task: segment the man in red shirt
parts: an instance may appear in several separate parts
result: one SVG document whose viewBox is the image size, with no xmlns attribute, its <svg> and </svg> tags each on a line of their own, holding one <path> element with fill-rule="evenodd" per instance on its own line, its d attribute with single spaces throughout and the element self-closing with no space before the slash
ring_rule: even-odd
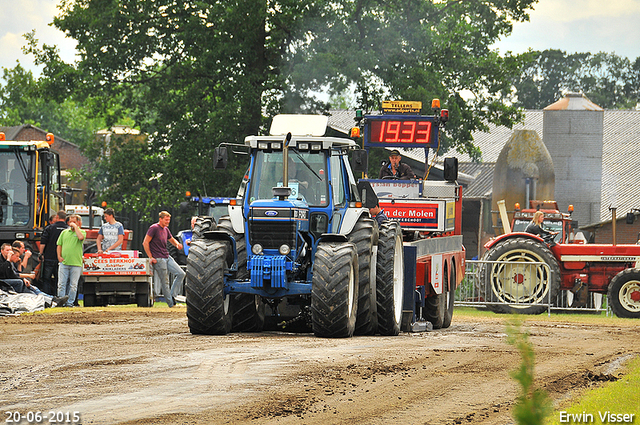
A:
<svg viewBox="0 0 640 425">
<path fill-rule="evenodd" d="M 181 296 L 185 273 L 169 254 L 167 248 L 167 242 L 170 242 L 180 250 L 184 247 L 172 235 L 168 227 L 172 216 L 166 211 L 159 212 L 159 221 L 149 228 L 143 241 L 143 246 L 145 251 L 151 262 L 154 272 L 154 279 L 160 282 L 163 295 L 169 307 L 173 307 L 176 302 L 175 298 Z M 173 274 L 175 277 L 170 288 L 169 286 L 169 273 Z"/>
</svg>

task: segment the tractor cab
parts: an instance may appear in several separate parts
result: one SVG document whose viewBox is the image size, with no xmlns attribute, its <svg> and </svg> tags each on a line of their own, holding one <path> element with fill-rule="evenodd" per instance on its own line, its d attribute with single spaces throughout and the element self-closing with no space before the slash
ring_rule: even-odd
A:
<svg viewBox="0 0 640 425">
<path fill-rule="evenodd" d="M 17 239 L 24 240 L 27 245 L 30 240 L 37 243 L 50 215 L 63 208 L 64 200 L 61 192 L 59 155 L 50 149 L 54 142 L 54 136 L 49 133 L 46 141 L 11 141 L 5 140 L 5 134 L 0 132 L 0 242 L 11 242 Z"/>
<path fill-rule="evenodd" d="M 531 221 L 536 211 L 542 211 L 544 214 L 544 221 L 542 225 L 543 229 L 552 232 L 558 232 L 554 239 L 555 243 L 568 243 L 574 240 L 574 234 L 578 227 L 577 221 L 572 219 L 573 206 L 570 205 L 567 213 L 561 212 L 556 201 L 550 201 L 530 200 L 529 208 L 521 209 L 519 203 L 516 203 L 512 224 L 512 232 L 525 232 L 526 227 Z"/>
</svg>

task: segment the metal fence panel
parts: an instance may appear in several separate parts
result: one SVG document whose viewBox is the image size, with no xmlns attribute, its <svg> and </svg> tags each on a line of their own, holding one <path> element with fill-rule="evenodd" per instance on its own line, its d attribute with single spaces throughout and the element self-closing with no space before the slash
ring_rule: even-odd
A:
<svg viewBox="0 0 640 425">
<path fill-rule="evenodd" d="M 547 307 L 548 315 L 553 311 L 559 312 L 568 311 L 589 313 L 594 312 L 608 311 L 606 297 L 601 294 L 587 293 L 586 299 L 577 300 L 575 295 L 569 291 L 561 291 L 552 301 L 550 291 L 544 285 L 545 280 L 550 278 L 550 271 L 547 264 L 538 262 L 492 261 L 476 260 L 467 260 L 465 278 L 456 291 L 455 306 L 487 307 L 489 305 L 507 305 L 518 308 L 530 305 Z M 493 285 L 486 285 L 483 281 L 488 273 L 495 281 Z M 491 273 L 484 272 L 486 268 L 491 268 Z"/>
</svg>

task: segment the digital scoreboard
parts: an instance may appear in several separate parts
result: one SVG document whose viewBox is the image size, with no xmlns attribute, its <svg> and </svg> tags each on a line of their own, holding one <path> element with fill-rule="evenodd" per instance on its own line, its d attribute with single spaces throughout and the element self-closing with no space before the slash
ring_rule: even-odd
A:
<svg viewBox="0 0 640 425">
<path fill-rule="evenodd" d="M 438 124 L 435 117 L 431 116 L 384 115 L 382 116 L 367 116 L 364 129 L 365 146 L 374 147 L 385 147 L 422 148 L 437 148 L 438 142 Z"/>
</svg>

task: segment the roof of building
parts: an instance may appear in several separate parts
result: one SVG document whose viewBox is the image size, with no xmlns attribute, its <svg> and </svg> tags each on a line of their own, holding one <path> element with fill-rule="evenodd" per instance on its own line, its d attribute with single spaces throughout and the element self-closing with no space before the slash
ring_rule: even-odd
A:
<svg viewBox="0 0 640 425">
<path fill-rule="evenodd" d="M 580 110 L 599 111 L 603 111 L 604 109 L 592 102 L 581 93 L 567 93 L 563 98 L 544 108 L 545 111 L 549 111 L 553 110 L 557 111 L 562 110 Z"/>
<path fill-rule="evenodd" d="M 17 126 L 0 126 L 0 131 L 5 133 L 6 140 L 16 140 L 21 131 L 26 129 L 33 128 L 44 135 L 48 132 L 36 126 L 29 124 L 24 124 Z M 56 143 L 60 142 L 66 144 L 73 145 L 71 146 L 77 147 L 78 146 L 56 135 L 54 135 Z"/>
</svg>

